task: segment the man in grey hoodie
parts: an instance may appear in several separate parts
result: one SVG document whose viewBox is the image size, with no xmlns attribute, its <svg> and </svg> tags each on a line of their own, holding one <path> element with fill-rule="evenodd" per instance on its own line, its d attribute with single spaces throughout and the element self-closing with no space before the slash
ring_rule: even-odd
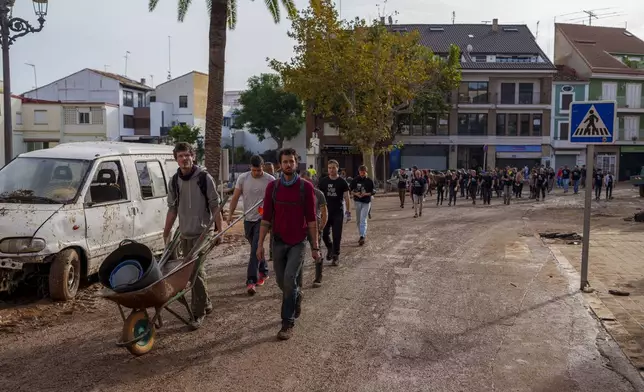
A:
<svg viewBox="0 0 644 392">
<path fill-rule="evenodd" d="M 208 228 L 212 215 L 215 219 L 215 231 L 221 231 L 223 227 L 219 204 L 220 200 L 213 177 L 195 163 L 195 152 L 190 144 L 184 142 L 176 144 L 173 153 L 180 168 L 170 181 L 167 201 L 168 209 L 164 231 L 164 242 L 168 243 L 173 225 L 178 217 L 181 236 L 181 248 L 184 256 L 194 247 L 197 238 Z M 196 320 L 192 325 L 195 329 L 200 327 L 206 315 L 212 311 L 212 305 L 207 292 L 206 276 L 203 267 L 199 269 L 198 275 L 192 290 L 192 310 Z"/>
</svg>

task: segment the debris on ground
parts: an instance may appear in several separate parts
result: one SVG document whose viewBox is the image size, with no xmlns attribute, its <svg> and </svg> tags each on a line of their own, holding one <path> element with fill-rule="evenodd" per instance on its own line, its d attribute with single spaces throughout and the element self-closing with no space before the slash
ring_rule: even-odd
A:
<svg viewBox="0 0 644 392">
<path fill-rule="evenodd" d="M 620 296 L 629 296 L 630 294 L 630 292 L 620 290 L 610 289 L 608 292 L 613 295 Z"/>
<path fill-rule="evenodd" d="M 644 211 L 640 212 L 638 212 L 634 214 L 633 219 L 636 222 L 644 222 Z"/>
<path fill-rule="evenodd" d="M 540 237 L 542 238 L 555 240 L 559 240 L 564 242 L 568 245 L 579 245 L 582 239 L 584 238 L 575 232 L 569 233 L 539 233 Z"/>
</svg>

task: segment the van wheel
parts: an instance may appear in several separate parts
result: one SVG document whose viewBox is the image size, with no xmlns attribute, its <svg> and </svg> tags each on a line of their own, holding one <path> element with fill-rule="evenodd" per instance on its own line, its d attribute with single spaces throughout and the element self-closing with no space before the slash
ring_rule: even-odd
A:
<svg viewBox="0 0 644 392">
<path fill-rule="evenodd" d="M 81 271 L 81 267 L 80 258 L 77 252 L 73 249 L 66 249 L 56 255 L 51 265 L 49 275 L 49 290 L 51 299 L 55 301 L 66 301 L 74 298 L 77 293 L 79 287 Z"/>
</svg>

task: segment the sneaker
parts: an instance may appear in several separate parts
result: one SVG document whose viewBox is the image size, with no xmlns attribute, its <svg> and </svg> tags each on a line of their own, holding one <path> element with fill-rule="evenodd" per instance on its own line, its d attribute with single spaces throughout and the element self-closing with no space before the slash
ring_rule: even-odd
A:
<svg viewBox="0 0 644 392">
<path fill-rule="evenodd" d="M 416 214 L 415 213 L 414 218 L 417 218 L 418 216 L 418 214 Z"/>
<path fill-rule="evenodd" d="M 422 217 L 422 212 L 419 212 L 419 217 Z"/>
<path fill-rule="evenodd" d="M 317 288 L 321 287 L 322 283 L 322 274 L 323 266 L 321 262 L 315 264 L 315 279 L 313 283 L 313 288 Z"/>
<path fill-rule="evenodd" d="M 332 265 L 334 266 L 338 266 L 339 264 L 339 255 L 334 255 L 332 259 Z"/>
<path fill-rule="evenodd" d="M 293 326 L 291 325 L 283 325 L 280 331 L 278 332 L 277 337 L 280 340 L 286 340 L 290 339 L 293 333 Z"/>
<path fill-rule="evenodd" d="M 248 295 L 252 296 L 256 294 L 256 284 L 250 283 L 248 284 L 247 285 L 247 291 Z"/>
<path fill-rule="evenodd" d="M 312 286 L 314 288 L 320 288 L 322 286 L 322 282 L 316 279 L 313 283 Z"/>
<path fill-rule="evenodd" d="M 364 237 L 360 237 L 359 242 L 359 246 L 363 246 L 365 242 L 365 238 Z"/>
<path fill-rule="evenodd" d="M 302 292 L 299 292 L 296 302 L 295 309 L 294 318 L 297 319 L 300 317 L 301 313 L 301 307 L 303 296 Z"/>
<path fill-rule="evenodd" d="M 205 315 L 197 318 L 193 321 L 190 324 L 191 329 L 194 330 L 201 328 L 205 319 Z"/>
<path fill-rule="evenodd" d="M 265 283 L 268 278 L 269 280 L 269 276 L 265 274 L 260 272 L 259 274 L 259 278 L 256 284 L 258 286 L 263 286 Z"/>
<path fill-rule="evenodd" d="M 328 250 L 326 255 L 326 259 L 327 261 L 331 261 L 333 257 L 333 252 L 330 250 Z"/>
<path fill-rule="evenodd" d="M 368 219 L 372 219 L 371 213 L 368 213 Z"/>
<path fill-rule="evenodd" d="M 212 312 L 214 309 L 213 305 L 211 304 L 213 303 L 209 303 L 206 307 L 205 309 L 205 313 L 208 314 L 212 313 Z"/>
</svg>

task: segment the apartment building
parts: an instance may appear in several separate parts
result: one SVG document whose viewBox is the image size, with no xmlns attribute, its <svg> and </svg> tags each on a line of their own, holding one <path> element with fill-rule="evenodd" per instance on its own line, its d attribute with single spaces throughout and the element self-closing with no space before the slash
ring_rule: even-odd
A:
<svg viewBox="0 0 644 392">
<path fill-rule="evenodd" d="M 639 173 L 644 160 L 644 92 L 642 88 L 644 81 L 644 42 L 626 29 L 621 28 L 567 24 L 555 24 L 555 64 L 569 66 L 581 77 L 589 80 L 587 100 L 616 100 L 618 121 L 615 144 L 595 147 L 595 165 L 605 171 L 609 171 L 617 175 L 620 180 L 627 180 L 631 175 Z M 561 140 L 553 140 L 553 145 L 556 149 L 566 142 Z M 570 138 L 565 133 L 570 131 L 564 126 L 564 135 L 559 134 L 559 138 Z"/>
<path fill-rule="evenodd" d="M 118 107 L 119 116 L 119 133 L 115 140 L 119 140 L 119 136 L 131 136 L 136 133 L 135 117 L 145 117 L 141 114 L 147 106 L 149 93 L 154 89 L 146 85 L 146 80 L 135 81 L 124 76 L 102 71 L 87 68 L 33 90 L 27 92 L 21 95 L 26 98 L 58 102 L 89 103 L 101 102 Z M 145 127 L 145 123 L 140 126 Z"/>
</svg>

